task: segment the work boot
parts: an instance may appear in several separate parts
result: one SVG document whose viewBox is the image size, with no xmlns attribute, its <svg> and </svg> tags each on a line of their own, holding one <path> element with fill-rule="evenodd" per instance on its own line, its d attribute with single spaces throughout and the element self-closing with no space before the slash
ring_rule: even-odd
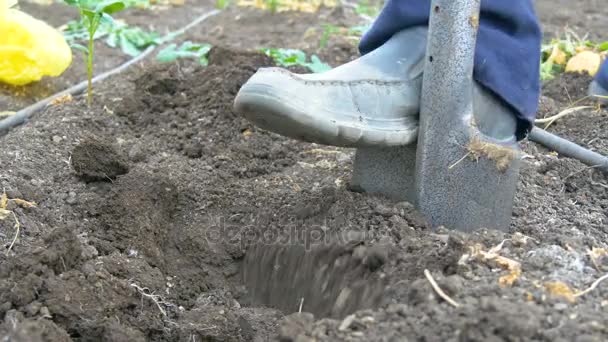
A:
<svg viewBox="0 0 608 342">
<path fill-rule="evenodd" d="M 295 74 L 280 68 L 262 68 L 243 85 L 235 100 L 234 109 L 260 128 L 299 140 L 321 144 L 346 147 L 383 147 L 413 144 L 417 139 L 422 83 L 428 28 L 421 26 L 401 31 L 377 49 L 357 59 L 326 72 L 315 74 Z M 476 83 L 473 92 L 475 119 L 475 124 L 480 131 L 499 140 L 513 140 L 516 127 L 515 114 L 496 97 Z"/>
<path fill-rule="evenodd" d="M 601 86 L 598 82 L 594 80 L 594 81 L 591 82 L 588 93 L 591 97 L 598 99 L 599 102 L 604 105 L 608 105 L 608 90 Z"/>
</svg>

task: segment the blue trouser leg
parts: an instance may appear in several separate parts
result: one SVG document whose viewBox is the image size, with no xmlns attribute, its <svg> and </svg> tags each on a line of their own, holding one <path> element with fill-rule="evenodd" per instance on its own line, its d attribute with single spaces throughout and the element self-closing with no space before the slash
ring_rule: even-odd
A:
<svg viewBox="0 0 608 342">
<path fill-rule="evenodd" d="M 608 90 L 608 59 L 606 59 L 603 63 L 599 71 L 595 76 L 595 80 L 603 89 Z"/>
<path fill-rule="evenodd" d="M 480 24 L 475 55 L 474 79 L 499 97 L 517 113 L 518 124 L 517 137 L 521 140 L 532 127 L 537 112 L 540 93 L 540 50 L 542 35 L 533 5 L 532 0 L 481 0 Z M 365 54 L 382 45 L 395 33 L 414 26 L 428 25 L 430 9 L 430 0 L 388 0 L 382 11 L 370 29 L 362 38 L 359 47 L 361 53 Z"/>
</svg>

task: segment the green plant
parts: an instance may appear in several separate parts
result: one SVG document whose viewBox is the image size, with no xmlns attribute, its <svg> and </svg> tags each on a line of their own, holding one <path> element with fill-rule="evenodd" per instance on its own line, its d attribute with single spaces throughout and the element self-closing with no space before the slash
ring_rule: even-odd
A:
<svg viewBox="0 0 608 342">
<path fill-rule="evenodd" d="M 336 33 L 340 31 L 340 28 L 334 25 L 328 24 L 324 24 L 324 29 L 319 42 L 319 49 L 320 49 L 324 48 L 327 44 L 331 35 Z"/>
<path fill-rule="evenodd" d="M 144 8 L 148 8 L 150 5 L 150 1 L 148 0 L 123 0 L 123 1 L 127 7 L 133 7 Z"/>
<path fill-rule="evenodd" d="M 370 4 L 370 0 L 362 0 L 356 5 L 355 9 L 356 13 L 361 15 L 368 16 L 373 18 L 377 16 L 380 10 L 380 8 L 376 5 Z"/>
<path fill-rule="evenodd" d="M 71 0 L 64 0 L 67 4 L 78 8 L 84 25 L 87 30 L 88 36 L 88 46 L 86 47 L 79 45 L 72 45 L 76 48 L 85 52 L 88 78 L 87 101 L 88 105 L 90 106 L 92 102 L 92 78 L 93 68 L 94 42 L 95 34 L 102 22 L 114 21 L 110 15 L 110 14 L 118 12 L 126 8 L 124 1 L 113 1 Z"/>
<path fill-rule="evenodd" d="M 548 43 L 541 46 L 540 76 L 541 80 L 548 80 L 565 71 L 569 60 L 582 51 L 591 51 L 598 54 L 608 54 L 608 41 L 596 43 L 583 38 L 578 37 L 574 32 L 567 32 L 565 38 L 553 39 Z"/>
<path fill-rule="evenodd" d="M 219 9 L 223 9 L 227 7 L 229 5 L 230 1 L 228 0 L 216 0 L 216 8 Z"/>
<path fill-rule="evenodd" d="M 104 21 L 99 26 L 93 38 L 95 40 L 105 38 L 105 43 L 109 46 L 113 48 L 119 47 L 124 53 L 132 56 L 136 56 L 148 47 L 152 45 L 156 45 L 162 43 L 162 39 L 158 33 L 154 32 L 146 31 L 138 27 L 134 27 L 117 21 L 108 22 Z M 88 39 L 89 33 L 83 20 L 69 22 L 63 29 L 64 37 L 73 47 L 77 41 Z"/>
<path fill-rule="evenodd" d="M 208 64 L 207 55 L 211 48 L 211 45 L 207 44 L 198 44 L 187 41 L 179 46 L 176 44 L 171 44 L 162 50 L 157 54 L 157 60 L 164 62 L 171 62 L 176 60 L 180 58 L 193 58 L 199 61 L 200 64 L 205 66 Z"/>
<path fill-rule="evenodd" d="M 106 40 L 106 44 L 113 48 L 118 47 L 126 54 L 134 57 L 140 54 L 144 50 L 150 46 L 160 44 L 162 38 L 158 33 L 146 31 L 138 27 L 132 27 L 125 24 L 118 24 L 112 26 L 109 32 Z"/>
<path fill-rule="evenodd" d="M 369 25 L 362 25 L 350 27 L 348 30 L 348 34 L 351 35 L 358 36 L 362 36 L 365 32 L 371 28 L 371 24 Z"/>
<path fill-rule="evenodd" d="M 280 4 L 279 0 L 266 0 L 266 4 L 271 13 L 276 13 L 278 9 L 279 4 Z"/>
<path fill-rule="evenodd" d="M 320 60 L 318 56 L 312 55 L 309 62 L 306 55 L 303 51 L 294 49 L 272 48 L 267 49 L 261 49 L 261 51 L 272 58 L 278 64 L 285 67 L 296 66 L 302 66 L 307 68 L 316 73 L 326 71 L 331 69 L 331 67 Z"/>
</svg>

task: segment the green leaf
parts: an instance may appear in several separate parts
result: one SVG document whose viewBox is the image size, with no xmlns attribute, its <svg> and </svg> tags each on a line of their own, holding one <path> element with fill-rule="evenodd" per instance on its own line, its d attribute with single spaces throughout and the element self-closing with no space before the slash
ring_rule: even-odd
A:
<svg viewBox="0 0 608 342">
<path fill-rule="evenodd" d="M 179 56 L 176 52 L 176 49 L 177 45 L 175 44 L 170 44 L 159 52 L 157 55 L 157 59 L 161 62 L 170 62 L 174 61 L 179 58 Z"/>
<path fill-rule="evenodd" d="M 113 18 L 109 14 L 105 13 L 100 13 L 99 16 L 100 24 L 105 25 L 111 26 L 115 25 L 115 22 Z"/>
<path fill-rule="evenodd" d="M 81 14 L 89 20 L 89 25 L 90 25 L 94 22 L 97 15 L 97 13 L 91 10 L 87 9 L 81 9 Z"/>
<path fill-rule="evenodd" d="M 123 10 L 127 7 L 123 1 L 103 1 L 96 6 L 95 12 L 100 13 L 110 14 L 118 12 Z"/>
<path fill-rule="evenodd" d="M 65 3 L 71 6 L 79 6 L 80 3 L 79 0 L 64 0 Z"/>
<path fill-rule="evenodd" d="M 198 60 L 200 64 L 206 66 L 208 63 L 207 55 L 211 48 L 211 45 L 207 44 L 198 44 L 187 41 L 178 47 L 176 44 L 171 44 L 162 50 L 157 54 L 157 59 L 161 62 L 172 62 L 180 58 L 193 58 Z"/>
<path fill-rule="evenodd" d="M 352 35 L 357 35 L 362 36 L 366 31 L 370 29 L 371 25 L 366 25 L 362 26 L 356 26 L 349 28 L 348 33 Z"/>
<path fill-rule="evenodd" d="M 313 63 L 308 63 L 307 66 L 311 71 L 315 73 L 324 72 L 330 70 L 331 68 L 330 66 L 322 62 L 321 61 L 318 56 L 314 55 L 311 56 L 311 62 Z"/>
<path fill-rule="evenodd" d="M 601 52 L 608 51 L 608 41 L 604 41 L 606 42 L 599 43 L 597 47 Z"/>
<path fill-rule="evenodd" d="M 331 67 L 320 60 L 318 56 L 314 55 L 311 56 L 311 62 L 307 62 L 306 54 L 302 50 L 289 49 L 285 49 L 268 48 L 259 50 L 272 58 L 277 64 L 285 67 L 296 66 L 302 66 L 307 68 L 314 72 L 323 72 L 331 69 Z"/>
<path fill-rule="evenodd" d="M 227 7 L 229 3 L 229 0 L 216 0 L 216 8 L 219 9 L 223 9 Z"/>
<path fill-rule="evenodd" d="M 111 47 L 114 48 L 115 48 L 118 46 L 119 36 L 115 33 L 114 32 L 109 34 L 107 39 L 106 40 L 106 44 Z"/>
<path fill-rule="evenodd" d="M 127 36 L 123 35 L 121 35 L 119 39 L 121 50 L 125 53 L 133 57 L 139 55 L 141 51 L 140 50 L 135 44 L 129 40 Z"/>
<path fill-rule="evenodd" d="M 80 44 L 71 44 L 70 47 L 75 50 L 80 51 L 85 53 L 85 55 L 88 55 L 89 52 L 87 47 L 84 46 Z"/>
</svg>

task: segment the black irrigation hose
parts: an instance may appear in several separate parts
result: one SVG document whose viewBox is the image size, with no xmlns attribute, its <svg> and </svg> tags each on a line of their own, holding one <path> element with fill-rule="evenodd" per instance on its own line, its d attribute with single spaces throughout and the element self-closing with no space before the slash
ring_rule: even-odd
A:
<svg viewBox="0 0 608 342">
<path fill-rule="evenodd" d="M 536 127 L 532 129 L 527 139 L 545 146 L 555 151 L 564 156 L 576 159 L 591 167 L 596 168 L 605 172 L 608 172 L 608 157 L 602 155 L 582 147 L 572 142 L 550 133 L 542 129 Z"/>
<path fill-rule="evenodd" d="M 12 128 L 24 123 L 34 114 L 48 105 L 54 100 L 66 95 L 75 95 L 80 93 L 87 89 L 88 81 L 85 80 L 78 84 L 44 99 L 19 111 L 5 119 L 0 121 L 0 136 L 6 133 Z M 152 53 L 156 48 L 156 46 L 150 46 L 140 54 L 132 59 L 117 67 L 93 78 L 91 82 L 97 83 L 113 75 L 123 72 L 132 65 L 137 63 Z M 217 9 L 207 12 L 185 26 L 176 31 L 172 34 L 170 39 L 166 40 L 165 43 L 169 41 L 210 17 L 217 14 L 221 11 Z"/>
</svg>

